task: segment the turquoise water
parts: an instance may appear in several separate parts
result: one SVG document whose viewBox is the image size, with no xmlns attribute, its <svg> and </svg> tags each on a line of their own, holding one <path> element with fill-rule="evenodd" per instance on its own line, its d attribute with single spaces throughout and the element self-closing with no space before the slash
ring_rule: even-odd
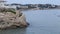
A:
<svg viewBox="0 0 60 34">
<path fill-rule="evenodd" d="M 7 30 L 0 31 L 0 34 L 60 34 L 60 10 L 56 9 L 58 10 L 31 10 L 23 12 L 26 16 L 27 23 L 28 22 L 31 24 L 26 28 L 20 28 Z"/>
</svg>

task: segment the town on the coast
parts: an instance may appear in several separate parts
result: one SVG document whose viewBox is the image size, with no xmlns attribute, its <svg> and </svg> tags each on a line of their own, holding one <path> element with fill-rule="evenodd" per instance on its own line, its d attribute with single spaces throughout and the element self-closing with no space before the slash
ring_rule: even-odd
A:
<svg viewBox="0 0 60 34">
<path fill-rule="evenodd" d="M 60 5 L 48 4 L 23 4 L 13 3 L 9 4 L 5 3 L 8 1 L 5 1 L 1 0 L 3 1 L 0 0 L 0 8 L 3 7 L 8 8 L 12 8 L 17 9 L 15 8 L 20 9 L 35 9 L 33 8 L 38 9 L 60 9 Z"/>
</svg>

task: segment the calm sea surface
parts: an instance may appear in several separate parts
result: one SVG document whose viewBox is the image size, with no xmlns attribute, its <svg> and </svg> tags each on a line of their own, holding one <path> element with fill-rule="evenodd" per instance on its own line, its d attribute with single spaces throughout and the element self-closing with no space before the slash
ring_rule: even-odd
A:
<svg viewBox="0 0 60 34">
<path fill-rule="evenodd" d="M 13 29 L 0 31 L 0 34 L 60 34 L 60 10 L 56 9 L 57 10 L 31 10 L 23 12 L 26 16 L 27 22 L 31 23 L 30 24 L 27 28 L 23 28 Z"/>
</svg>

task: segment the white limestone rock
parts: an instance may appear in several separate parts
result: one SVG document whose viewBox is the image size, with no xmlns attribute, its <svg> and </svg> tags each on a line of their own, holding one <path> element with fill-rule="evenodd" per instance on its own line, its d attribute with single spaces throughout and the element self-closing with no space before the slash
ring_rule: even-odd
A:
<svg viewBox="0 0 60 34">
<path fill-rule="evenodd" d="M 17 15 L 10 12 L 8 12 L 4 13 L 0 12 L 0 29 L 12 28 L 21 27 L 25 27 L 29 25 L 26 21 L 25 15 L 22 13 L 21 16 L 15 16 Z"/>
</svg>

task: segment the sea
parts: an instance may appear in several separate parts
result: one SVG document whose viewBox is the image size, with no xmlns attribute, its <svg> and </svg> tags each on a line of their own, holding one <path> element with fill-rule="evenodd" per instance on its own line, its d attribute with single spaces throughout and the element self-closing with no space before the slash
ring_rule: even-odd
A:
<svg viewBox="0 0 60 34">
<path fill-rule="evenodd" d="M 0 31 L 0 34 L 60 34 L 60 9 L 53 9 L 49 10 L 26 10 L 21 12 L 24 14 L 25 14 L 26 20 L 30 25 L 28 27 L 24 28 L 20 28 L 14 29 L 4 30 Z"/>
</svg>

